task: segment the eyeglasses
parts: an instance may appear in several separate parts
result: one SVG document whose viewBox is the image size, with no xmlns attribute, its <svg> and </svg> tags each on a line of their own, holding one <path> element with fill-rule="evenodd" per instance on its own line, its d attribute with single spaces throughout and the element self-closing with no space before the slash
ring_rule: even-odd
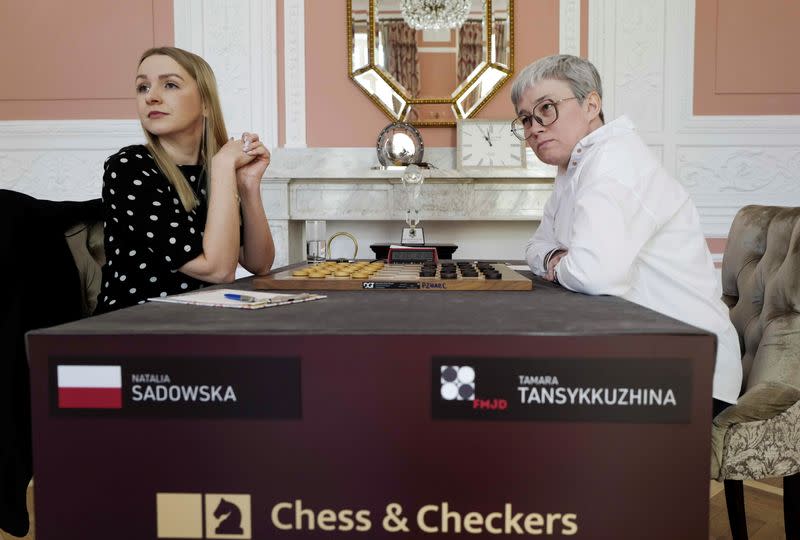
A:
<svg viewBox="0 0 800 540">
<path fill-rule="evenodd" d="M 573 97 L 564 98 L 557 101 L 547 100 L 540 103 L 533 109 L 532 115 L 522 115 L 512 121 L 511 126 L 511 130 L 518 139 L 525 140 L 531 135 L 524 132 L 532 127 L 532 118 L 540 125 L 544 127 L 551 125 L 558 119 L 558 109 L 557 105 L 563 102 L 578 98 L 573 96 Z"/>
</svg>

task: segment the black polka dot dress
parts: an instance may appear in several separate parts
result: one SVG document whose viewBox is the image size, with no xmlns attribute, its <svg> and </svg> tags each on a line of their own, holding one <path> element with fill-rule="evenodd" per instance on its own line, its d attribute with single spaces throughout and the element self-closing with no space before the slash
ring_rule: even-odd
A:
<svg viewBox="0 0 800 540">
<path fill-rule="evenodd" d="M 148 298 L 171 295 L 201 288 L 205 283 L 178 271 L 180 267 L 203 252 L 202 244 L 207 212 L 207 196 L 201 165 L 178 166 L 198 196 L 200 204 L 190 212 L 186 212 L 176 192 L 145 146 L 137 145 L 123 148 L 105 161 L 102 195 L 104 210 L 104 240 L 106 263 L 102 270 L 102 283 L 96 313 L 102 313 L 145 302 Z"/>
</svg>

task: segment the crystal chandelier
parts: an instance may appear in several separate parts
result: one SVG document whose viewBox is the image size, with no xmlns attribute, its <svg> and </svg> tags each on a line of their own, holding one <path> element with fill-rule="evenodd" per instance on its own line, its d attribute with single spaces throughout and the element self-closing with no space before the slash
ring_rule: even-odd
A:
<svg viewBox="0 0 800 540">
<path fill-rule="evenodd" d="M 420 30 L 450 28 L 456 28 L 461 26 L 467 18 L 472 4 L 471 0 L 402 0 L 401 12 L 403 18 L 412 28 Z"/>
</svg>

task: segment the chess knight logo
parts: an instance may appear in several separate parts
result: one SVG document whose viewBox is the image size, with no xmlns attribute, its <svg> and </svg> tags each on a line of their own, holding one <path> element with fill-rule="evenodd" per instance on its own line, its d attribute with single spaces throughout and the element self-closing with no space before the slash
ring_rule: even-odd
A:
<svg viewBox="0 0 800 540">
<path fill-rule="evenodd" d="M 215 534 L 235 535 L 239 535 L 243 534 L 243 530 L 241 526 L 242 518 L 242 513 L 238 506 L 221 497 L 213 514 L 214 518 L 223 518 L 216 527 L 214 531 Z"/>
<path fill-rule="evenodd" d="M 176 493 L 157 493 L 157 538 L 181 538 L 216 539 L 220 538 L 233 539 L 252 539 L 251 503 L 249 494 Z"/>
</svg>

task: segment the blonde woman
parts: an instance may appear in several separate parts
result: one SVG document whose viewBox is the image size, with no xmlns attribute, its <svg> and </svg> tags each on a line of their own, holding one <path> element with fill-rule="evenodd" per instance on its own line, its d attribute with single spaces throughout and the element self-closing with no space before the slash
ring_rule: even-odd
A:
<svg viewBox="0 0 800 540">
<path fill-rule="evenodd" d="M 148 144 L 125 147 L 106 160 L 103 187 L 106 264 L 104 268 L 97 312 L 101 313 L 145 302 L 148 298 L 185 292 L 212 283 L 225 283 L 233 280 L 237 263 L 256 275 L 268 272 L 274 259 L 274 245 L 261 200 L 260 182 L 271 156 L 255 133 L 244 133 L 241 139 L 228 139 L 213 73 L 208 64 L 195 54 L 173 47 L 148 49 L 141 57 L 135 80 L 138 114 Z"/>
</svg>

